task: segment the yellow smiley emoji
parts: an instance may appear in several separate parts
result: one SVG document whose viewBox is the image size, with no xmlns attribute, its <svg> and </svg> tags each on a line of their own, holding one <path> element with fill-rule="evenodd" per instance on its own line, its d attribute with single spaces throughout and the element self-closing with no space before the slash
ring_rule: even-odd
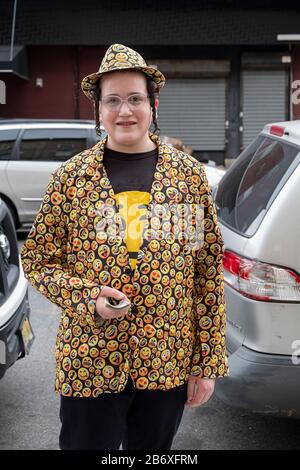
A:
<svg viewBox="0 0 300 470">
<path fill-rule="evenodd" d="M 114 375 L 114 368 L 111 366 L 105 366 L 103 370 L 103 374 L 105 378 L 112 378 Z"/>
<path fill-rule="evenodd" d="M 149 359 L 151 355 L 151 351 L 150 348 L 146 347 L 145 347 L 141 349 L 140 354 L 141 358 L 144 359 Z"/>
<path fill-rule="evenodd" d="M 122 354 L 118 351 L 114 351 L 116 352 L 111 353 L 109 357 L 110 362 L 114 365 L 119 365 L 122 361 Z"/>
<path fill-rule="evenodd" d="M 156 299 L 155 295 L 151 294 L 149 294 L 145 299 L 145 304 L 147 307 L 151 307 L 155 305 Z"/>
<path fill-rule="evenodd" d="M 139 377 L 136 382 L 137 389 L 144 390 L 147 388 L 149 381 L 146 377 Z"/>
<path fill-rule="evenodd" d="M 109 342 L 108 340 L 107 347 L 108 351 L 113 352 L 111 351 L 116 351 L 118 348 L 118 342 L 114 340 L 110 340 Z"/>
<path fill-rule="evenodd" d="M 87 380 L 89 376 L 89 373 L 87 369 L 85 368 L 80 368 L 78 371 L 78 376 L 80 380 Z"/>
</svg>

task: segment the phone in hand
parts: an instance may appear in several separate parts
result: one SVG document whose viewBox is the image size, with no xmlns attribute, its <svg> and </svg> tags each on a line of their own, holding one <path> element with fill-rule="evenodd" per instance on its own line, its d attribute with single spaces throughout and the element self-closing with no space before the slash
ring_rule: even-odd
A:
<svg viewBox="0 0 300 470">
<path fill-rule="evenodd" d="M 129 306 L 130 304 L 130 302 L 123 300 L 120 301 L 114 298 L 110 297 L 109 297 L 105 299 L 105 306 L 114 310 L 121 310 Z"/>
</svg>

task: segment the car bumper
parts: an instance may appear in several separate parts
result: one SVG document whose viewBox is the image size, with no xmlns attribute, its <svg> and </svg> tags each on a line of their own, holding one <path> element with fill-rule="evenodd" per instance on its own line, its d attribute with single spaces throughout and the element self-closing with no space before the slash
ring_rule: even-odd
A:
<svg viewBox="0 0 300 470">
<path fill-rule="evenodd" d="M 299 371 L 300 365 L 293 364 L 292 356 L 285 356 L 266 354 L 253 351 L 241 345 L 229 358 L 230 376 L 216 381 L 216 396 L 229 405 L 256 413 L 277 416 L 296 418 L 300 418 L 300 376 Z"/>
<path fill-rule="evenodd" d="M 34 337 L 29 320 L 30 308 L 28 298 L 28 288 L 23 300 L 14 314 L 5 325 L 2 325 L 0 329 L 0 378 L 2 378 L 8 368 L 17 360 L 28 354 L 34 339 Z"/>
</svg>

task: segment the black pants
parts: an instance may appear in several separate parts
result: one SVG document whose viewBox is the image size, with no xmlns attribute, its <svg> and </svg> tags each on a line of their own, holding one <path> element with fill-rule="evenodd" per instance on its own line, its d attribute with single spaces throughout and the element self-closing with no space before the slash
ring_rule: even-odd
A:
<svg viewBox="0 0 300 470">
<path fill-rule="evenodd" d="M 119 393 L 105 393 L 96 398 L 70 397 L 61 396 L 60 417 L 62 425 L 59 440 L 60 450 L 119 450 L 121 442 L 123 450 L 171 450 L 172 443 L 181 421 L 187 396 L 187 384 L 165 391 L 136 390 L 133 386 L 132 380 L 130 378 L 123 392 Z"/>
</svg>

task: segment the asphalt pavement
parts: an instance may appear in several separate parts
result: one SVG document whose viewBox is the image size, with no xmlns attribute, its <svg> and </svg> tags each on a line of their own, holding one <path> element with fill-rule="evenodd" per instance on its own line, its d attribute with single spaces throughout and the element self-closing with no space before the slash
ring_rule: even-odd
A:
<svg viewBox="0 0 300 470">
<path fill-rule="evenodd" d="M 0 450 L 58 449 L 58 439 L 60 427 L 59 414 L 59 399 L 54 392 L 54 382 L 55 370 L 54 351 L 55 341 L 59 320 L 60 310 L 29 285 L 29 298 L 31 306 L 31 321 L 36 337 L 29 356 L 18 361 L 11 367 L 0 381 Z M 282 450 L 300 449 L 300 420 L 286 419 L 281 419 L 269 416 L 254 415 L 244 411 L 229 407 L 213 396 L 208 403 L 198 408 L 185 410 L 182 422 L 173 445 L 173 450 L 218 450 L 222 449 L 235 450 L 259 450 L 263 449 Z M 23 242 L 24 236 L 19 234 L 19 248 Z"/>
</svg>

